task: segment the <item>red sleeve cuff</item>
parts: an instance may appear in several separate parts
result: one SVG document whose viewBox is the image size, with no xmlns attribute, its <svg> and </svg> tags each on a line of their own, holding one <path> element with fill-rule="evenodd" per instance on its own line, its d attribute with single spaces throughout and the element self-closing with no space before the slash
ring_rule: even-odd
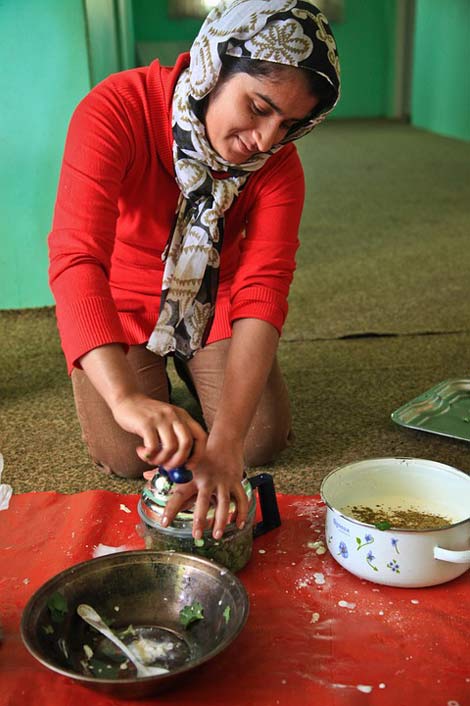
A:
<svg viewBox="0 0 470 706">
<path fill-rule="evenodd" d="M 230 322 L 243 318 L 255 318 L 263 320 L 274 326 L 280 335 L 287 315 L 288 307 L 287 300 L 277 292 L 263 287 L 254 287 L 239 292 L 233 301 L 230 312 Z"/>
<path fill-rule="evenodd" d="M 113 301 L 102 297 L 93 297 L 79 300 L 70 305 L 64 304 L 57 306 L 56 311 L 60 336 L 69 374 L 74 367 L 81 368 L 78 359 L 89 351 L 99 346 L 111 343 L 120 343 L 128 350 L 128 343 Z"/>
</svg>

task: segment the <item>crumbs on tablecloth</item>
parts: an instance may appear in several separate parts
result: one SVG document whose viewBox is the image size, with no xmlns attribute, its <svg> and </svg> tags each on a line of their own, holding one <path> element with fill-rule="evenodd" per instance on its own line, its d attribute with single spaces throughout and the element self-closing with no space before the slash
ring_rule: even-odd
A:
<svg viewBox="0 0 470 706">
<path fill-rule="evenodd" d="M 327 549 L 324 544 L 325 543 L 321 540 L 317 540 L 319 541 L 309 542 L 307 543 L 307 547 L 310 549 L 314 549 L 316 552 L 316 554 L 321 555 L 326 553 Z"/>
<path fill-rule="evenodd" d="M 357 690 L 363 693 L 371 693 L 373 689 L 374 688 L 370 685 L 364 685 L 360 684 L 356 686 Z"/>
<path fill-rule="evenodd" d="M 100 544 L 93 546 L 92 557 L 95 558 L 128 550 L 125 545 L 119 546 L 111 546 L 105 545 L 100 543 Z"/>
<path fill-rule="evenodd" d="M 340 600 L 339 602 L 338 600 L 338 606 L 350 609 L 354 609 L 356 607 L 356 603 L 351 602 L 351 603 L 348 602 L 344 600 Z"/>
</svg>

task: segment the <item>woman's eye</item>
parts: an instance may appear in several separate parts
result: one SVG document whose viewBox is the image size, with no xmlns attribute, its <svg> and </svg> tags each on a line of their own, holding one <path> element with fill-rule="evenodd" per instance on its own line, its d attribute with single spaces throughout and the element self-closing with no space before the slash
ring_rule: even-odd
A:
<svg viewBox="0 0 470 706">
<path fill-rule="evenodd" d="M 256 114 L 257 115 L 267 115 L 268 113 L 265 109 L 261 107 L 254 103 L 251 106 L 252 112 Z"/>
</svg>

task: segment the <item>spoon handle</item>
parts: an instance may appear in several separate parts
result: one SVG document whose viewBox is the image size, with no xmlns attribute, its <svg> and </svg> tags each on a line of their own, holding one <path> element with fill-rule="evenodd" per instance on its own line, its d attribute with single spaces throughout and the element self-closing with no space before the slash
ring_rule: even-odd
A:
<svg viewBox="0 0 470 706">
<path fill-rule="evenodd" d="M 86 604 L 80 604 L 77 608 L 77 612 L 82 619 L 105 636 L 121 650 L 135 666 L 137 670 L 138 676 L 149 676 L 153 674 L 153 670 L 149 670 L 144 665 L 140 663 L 130 649 L 116 636 L 92 607 Z M 162 673 L 165 673 L 167 670 L 162 669 Z"/>
</svg>

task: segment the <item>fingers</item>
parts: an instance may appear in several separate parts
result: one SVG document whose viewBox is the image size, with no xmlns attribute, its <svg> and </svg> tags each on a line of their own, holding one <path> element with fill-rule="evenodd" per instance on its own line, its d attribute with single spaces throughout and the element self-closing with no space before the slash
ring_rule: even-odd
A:
<svg viewBox="0 0 470 706">
<path fill-rule="evenodd" d="M 170 407 L 167 416 L 155 420 L 150 420 L 142 431 L 143 445 L 137 448 L 137 453 L 141 459 L 155 465 L 161 465 L 167 468 L 173 468 L 184 464 L 189 460 L 194 464 L 200 460 L 205 450 L 207 435 L 203 428 L 184 411 L 178 408 Z"/>
<path fill-rule="evenodd" d="M 215 489 L 217 502 L 216 507 L 212 534 L 213 538 L 217 540 L 221 539 L 227 524 L 231 522 L 230 511 L 230 503 L 232 499 L 236 502 L 236 523 L 238 528 L 242 530 L 245 525 L 248 511 L 248 499 L 241 482 L 239 482 L 231 489 L 225 485 L 214 488 L 210 485 L 199 490 L 194 511 L 193 526 L 193 536 L 196 540 L 202 538 L 204 529 L 208 526 L 207 515 L 213 495 Z"/>
<path fill-rule="evenodd" d="M 172 468 L 183 464 L 189 455 L 192 444 L 192 438 L 187 427 L 177 419 L 170 424 L 161 424 L 158 429 L 159 441 L 158 449 L 151 451 L 148 455 L 151 459 L 152 463 L 156 463 L 164 466 L 168 468 Z M 149 447 L 144 438 L 145 447 Z"/>
<path fill-rule="evenodd" d="M 162 526 L 166 527 L 171 524 L 178 513 L 183 509 L 196 497 L 194 508 L 192 536 L 196 540 L 202 539 L 205 530 L 210 524 L 207 517 L 213 495 L 215 489 L 217 501 L 212 533 L 213 539 L 220 540 L 227 525 L 231 520 L 229 513 L 231 497 L 235 500 L 237 508 L 236 522 L 238 529 L 243 529 L 246 523 L 248 508 L 248 498 L 240 482 L 233 490 L 232 497 L 226 487 L 213 488 L 212 484 L 206 484 L 200 488 L 194 480 L 188 483 L 174 485 L 171 493 L 168 498 L 161 521 Z M 148 478 L 154 472 L 150 471 L 143 475 Z"/>
<path fill-rule="evenodd" d="M 191 498 L 195 496 L 197 492 L 197 487 L 195 481 L 190 481 L 190 482 L 178 485 L 174 485 L 171 493 L 168 498 L 162 517 L 161 523 L 163 527 L 165 527 L 172 523 L 172 522 L 180 510 L 184 508 Z"/>
<path fill-rule="evenodd" d="M 217 504 L 215 516 L 215 521 L 212 535 L 216 540 L 221 538 L 225 528 L 229 520 L 229 514 L 230 496 L 228 492 L 219 491 L 217 498 Z"/>
<path fill-rule="evenodd" d="M 241 483 L 239 483 L 234 492 L 234 495 L 237 507 L 236 523 L 238 528 L 241 529 L 245 526 L 247 518 L 249 505 L 248 498 L 244 489 Z"/>
<path fill-rule="evenodd" d="M 190 457 L 187 460 L 186 466 L 191 470 L 194 470 L 203 457 L 206 448 L 207 438 L 207 434 L 197 422 L 190 417 L 188 421 L 188 425 L 192 434 L 193 444 Z"/>
<path fill-rule="evenodd" d="M 211 486 L 206 486 L 202 488 L 199 488 L 196 502 L 194 510 L 193 523 L 193 537 L 197 540 L 202 538 L 207 521 L 207 514 L 210 506 L 210 502 L 212 495 Z"/>
</svg>

